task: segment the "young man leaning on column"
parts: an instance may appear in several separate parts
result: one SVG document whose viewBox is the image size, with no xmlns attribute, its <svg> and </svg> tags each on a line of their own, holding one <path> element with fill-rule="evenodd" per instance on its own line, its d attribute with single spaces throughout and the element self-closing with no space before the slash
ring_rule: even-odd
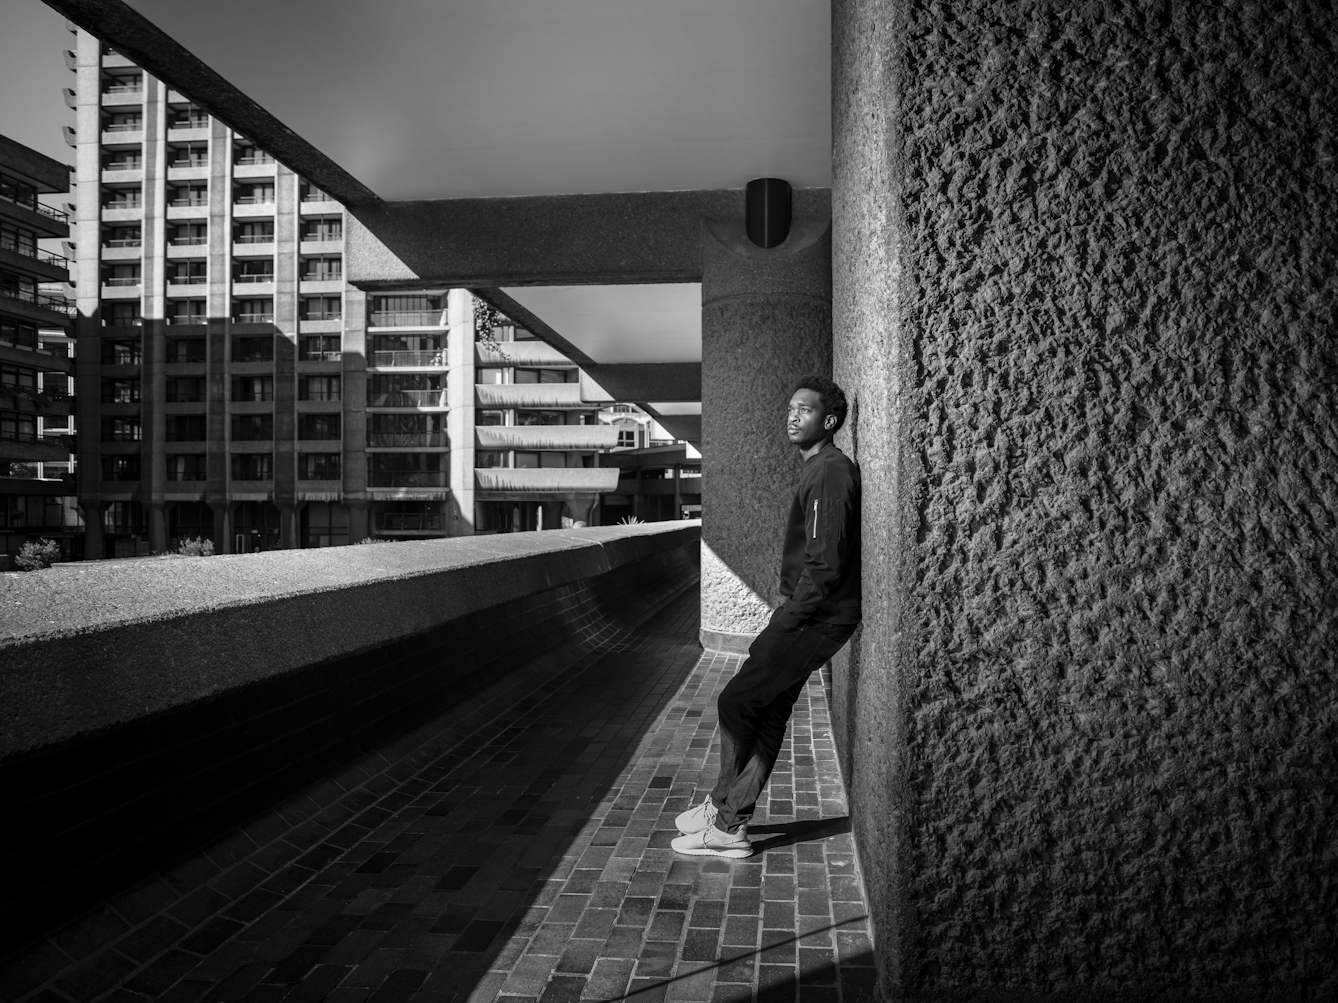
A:
<svg viewBox="0 0 1338 1003">
<path fill-rule="evenodd" d="M 792 709 L 810 674 L 830 659 L 854 633 L 860 619 L 860 477 L 858 468 L 832 441 L 847 416 L 847 400 L 841 388 L 824 376 L 809 376 L 801 379 L 788 404 L 787 437 L 801 452 L 803 465 L 785 529 L 780 591 L 786 599 L 753 642 L 747 658 L 718 698 L 721 751 L 719 775 L 713 791 L 701 804 L 677 816 L 676 824 L 682 834 L 671 842 L 679 853 L 739 858 L 753 853 L 745 828 L 779 755 Z"/>
</svg>

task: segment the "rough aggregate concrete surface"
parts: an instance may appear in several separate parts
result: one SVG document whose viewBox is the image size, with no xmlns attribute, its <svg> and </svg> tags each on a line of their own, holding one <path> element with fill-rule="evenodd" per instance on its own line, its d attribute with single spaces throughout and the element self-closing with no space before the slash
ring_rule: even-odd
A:
<svg viewBox="0 0 1338 1003">
<path fill-rule="evenodd" d="M 694 542 L 700 537 L 700 523 L 690 521 L 626 527 L 604 527 L 256 554 L 72 565 L 0 578 L 0 761 L 294 669 L 390 643 L 489 607 L 603 573 L 642 556 Z"/>
<path fill-rule="evenodd" d="M 876 179 L 878 165 L 836 162 L 834 245 L 858 276 L 885 253 L 886 360 L 853 345 L 842 324 L 865 325 L 879 297 L 836 280 L 836 362 L 899 438 L 875 473 L 860 442 L 867 498 L 882 490 L 908 507 L 888 521 L 914 555 L 883 611 L 867 614 L 860 663 L 845 705 L 846 761 L 874 751 L 887 775 L 857 774 L 854 789 L 904 815 L 875 878 L 884 990 L 905 999 L 1338 999 L 1338 432 L 1334 302 L 1338 302 L 1335 11 L 1330 4 L 896 2 L 838 5 L 835 28 L 853 53 L 886 25 L 865 84 L 882 87 L 883 149 L 894 211 L 852 189 Z M 837 132 L 868 128 L 857 97 L 835 118 Z M 885 733 L 858 710 L 866 699 L 887 708 Z M 869 666 L 869 642 L 884 643 L 881 679 Z"/>
</svg>

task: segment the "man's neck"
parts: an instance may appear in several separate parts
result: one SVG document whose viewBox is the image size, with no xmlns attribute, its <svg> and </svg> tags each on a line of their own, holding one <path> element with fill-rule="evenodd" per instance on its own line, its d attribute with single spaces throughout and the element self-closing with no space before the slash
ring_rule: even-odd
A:
<svg viewBox="0 0 1338 1003">
<path fill-rule="evenodd" d="M 806 461 L 816 454 L 827 445 L 833 443 L 833 437 L 829 435 L 806 448 L 800 448 L 802 460 Z"/>
</svg>

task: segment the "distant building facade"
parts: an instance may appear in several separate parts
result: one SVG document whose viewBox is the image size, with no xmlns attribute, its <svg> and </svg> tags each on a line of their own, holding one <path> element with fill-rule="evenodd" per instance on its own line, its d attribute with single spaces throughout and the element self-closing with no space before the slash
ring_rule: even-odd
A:
<svg viewBox="0 0 1338 1003">
<path fill-rule="evenodd" d="M 70 325 L 69 306 L 63 289 L 69 282 L 68 259 L 41 247 L 39 241 L 70 237 L 67 214 L 42 203 L 37 196 L 70 191 L 69 167 L 0 135 L 0 570 L 6 570 L 25 542 L 46 537 L 58 542 L 66 559 L 82 557 L 83 526 L 74 502 L 71 462 Z"/>
</svg>

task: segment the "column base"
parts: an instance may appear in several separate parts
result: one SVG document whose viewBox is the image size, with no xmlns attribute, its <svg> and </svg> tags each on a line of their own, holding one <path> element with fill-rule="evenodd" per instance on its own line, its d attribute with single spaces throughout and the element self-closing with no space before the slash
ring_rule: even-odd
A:
<svg viewBox="0 0 1338 1003">
<path fill-rule="evenodd" d="M 702 627 L 699 632 L 699 641 L 705 650 L 735 654 L 747 654 L 752 642 L 758 635 L 754 633 L 735 633 Z"/>
</svg>

